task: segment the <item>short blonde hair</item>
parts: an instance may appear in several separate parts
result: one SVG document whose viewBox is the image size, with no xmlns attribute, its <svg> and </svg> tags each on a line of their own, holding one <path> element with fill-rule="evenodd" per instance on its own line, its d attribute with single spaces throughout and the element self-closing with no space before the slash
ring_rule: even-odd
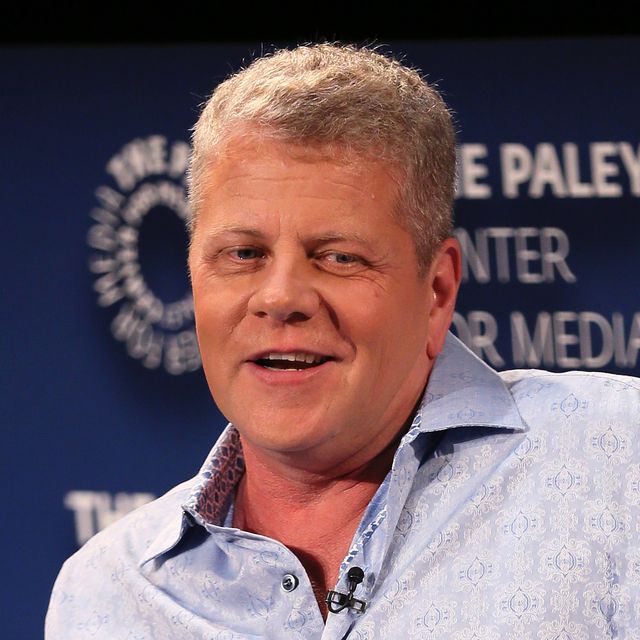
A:
<svg viewBox="0 0 640 640">
<path fill-rule="evenodd" d="M 436 89 L 425 81 L 417 71 L 378 51 L 349 45 L 317 44 L 281 50 L 258 59 L 220 84 L 206 103 L 193 129 L 192 152 L 188 174 L 189 194 L 193 220 L 197 219 L 207 169 L 234 133 L 246 126 L 265 136 L 294 143 L 329 145 L 389 163 L 396 173 L 400 184 L 396 213 L 399 221 L 413 236 L 420 268 L 424 271 L 430 263 L 434 250 L 452 231 L 452 214 L 455 180 L 455 136 L 450 112 Z"/>
</svg>

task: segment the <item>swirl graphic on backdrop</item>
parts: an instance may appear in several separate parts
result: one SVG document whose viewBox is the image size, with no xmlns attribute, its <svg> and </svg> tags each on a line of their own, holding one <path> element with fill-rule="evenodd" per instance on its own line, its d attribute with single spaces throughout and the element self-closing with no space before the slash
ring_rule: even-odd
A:
<svg viewBox="0 0 640 640">
<path fill-rule="evenodd" d="M 94 222 L 89 231 L 87 241 L 93 251 L 89 260 L 89 268 L 96 276 L 93 287 L 98 295 L 97 302 L 101 307 L 114 307 L 117 312 L 111 323 L 111 331 L 116 340 L 124 344 L 128 354 L 150 370 L 162 368 L 171 374 L 178 375 L 200 369 L 201 363 L 195 332 L 193 304 L 186 268 L 188 205 L 185 186 L 185 176 L 190 146 L 184 141 L 169 142 L 163 135 L 152 135 L 145 138 L 138 138 L 124 145 L 107 163 L 106 171 L 113 179 L 116 187 L 104 185 L 97 188 L 95 194 L 99 204 L 90 213 Z"/>
</svg>

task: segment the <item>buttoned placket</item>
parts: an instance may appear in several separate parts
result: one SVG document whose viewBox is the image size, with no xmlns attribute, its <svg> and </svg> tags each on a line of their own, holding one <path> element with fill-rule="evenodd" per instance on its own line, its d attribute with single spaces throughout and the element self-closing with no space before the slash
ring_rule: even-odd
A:
<svg viewBox="0 0 640 640">
<path fill-rule="evenodd" d="M 403 442 L 396 453 L 392 468 L 372 501 L 377 508 L 366 512 L 353 544 L 342 565 L 336 590 L 347 593 L 346 575 L 350 567 L 357 566 L 363 569 L 364 580 L 354 595 L 368 603 L 375 597 L 379 587 L 377 580 L 381 572 L 385 557 L 391 545 L 396 525 L 411 490 L 412 481 L 419 466 L 423 455 L 432 439 L 426 434 L 418 433 Z M 360 613 L 346 609 L 337 614 L 329 613 L 321 640 L 345 640 L 356 630 L 359 622 L 366 620 L 366 612 Z"/>
</svg>

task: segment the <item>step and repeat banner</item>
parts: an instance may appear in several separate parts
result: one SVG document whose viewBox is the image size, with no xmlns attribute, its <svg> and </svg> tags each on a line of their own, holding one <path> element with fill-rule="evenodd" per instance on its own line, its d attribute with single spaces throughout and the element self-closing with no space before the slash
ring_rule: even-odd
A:
<svg viewBox="0 0 640 640">
<path fill-rule="evenodd" d="M 63 560 L 98 530 L 195 473 L 226 422 L 210 399 L 200 366 L 186 264 L 186 203 L 184 179 L 189 150 L 189 131 L 205 98 L 217 83 L 273 43 L 206 45 L 7 48 L 0 50 L 2 155 L 2 459 L 4 591 L 3 637 L 38 639 L 52 583 Z M 598 369 L 632 375 L 640 374 L 640 124 L 640 39 L 590 40 L 398 42 L 383 47 L 420 69 L 440 87 L 455 114 L 459 136 L 459 180 L 456 207 L 456 234 L 464 250 L 463 284 L 452 330 L 480 356 L 495 368 Z"/>
</svg>

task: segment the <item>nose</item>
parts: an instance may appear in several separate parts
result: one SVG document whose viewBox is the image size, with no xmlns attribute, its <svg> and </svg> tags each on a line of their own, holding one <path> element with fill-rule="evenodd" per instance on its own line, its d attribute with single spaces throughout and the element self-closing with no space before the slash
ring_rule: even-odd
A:
<svg viewBox="0 0 640 640">
<path fill-rule="evenodd" d="M 291 323 L 307 320 L 312 317 L 318 312 L 320 305 L 320 297 L 314 285 L 314 279 L 311 266 L 292 260 L 275 260 L 261 271 L 262 278 L 249 300 L 248 308 L 249 312 L 259 317 L 269 318 L 279 323 Z"/>
</svg>

